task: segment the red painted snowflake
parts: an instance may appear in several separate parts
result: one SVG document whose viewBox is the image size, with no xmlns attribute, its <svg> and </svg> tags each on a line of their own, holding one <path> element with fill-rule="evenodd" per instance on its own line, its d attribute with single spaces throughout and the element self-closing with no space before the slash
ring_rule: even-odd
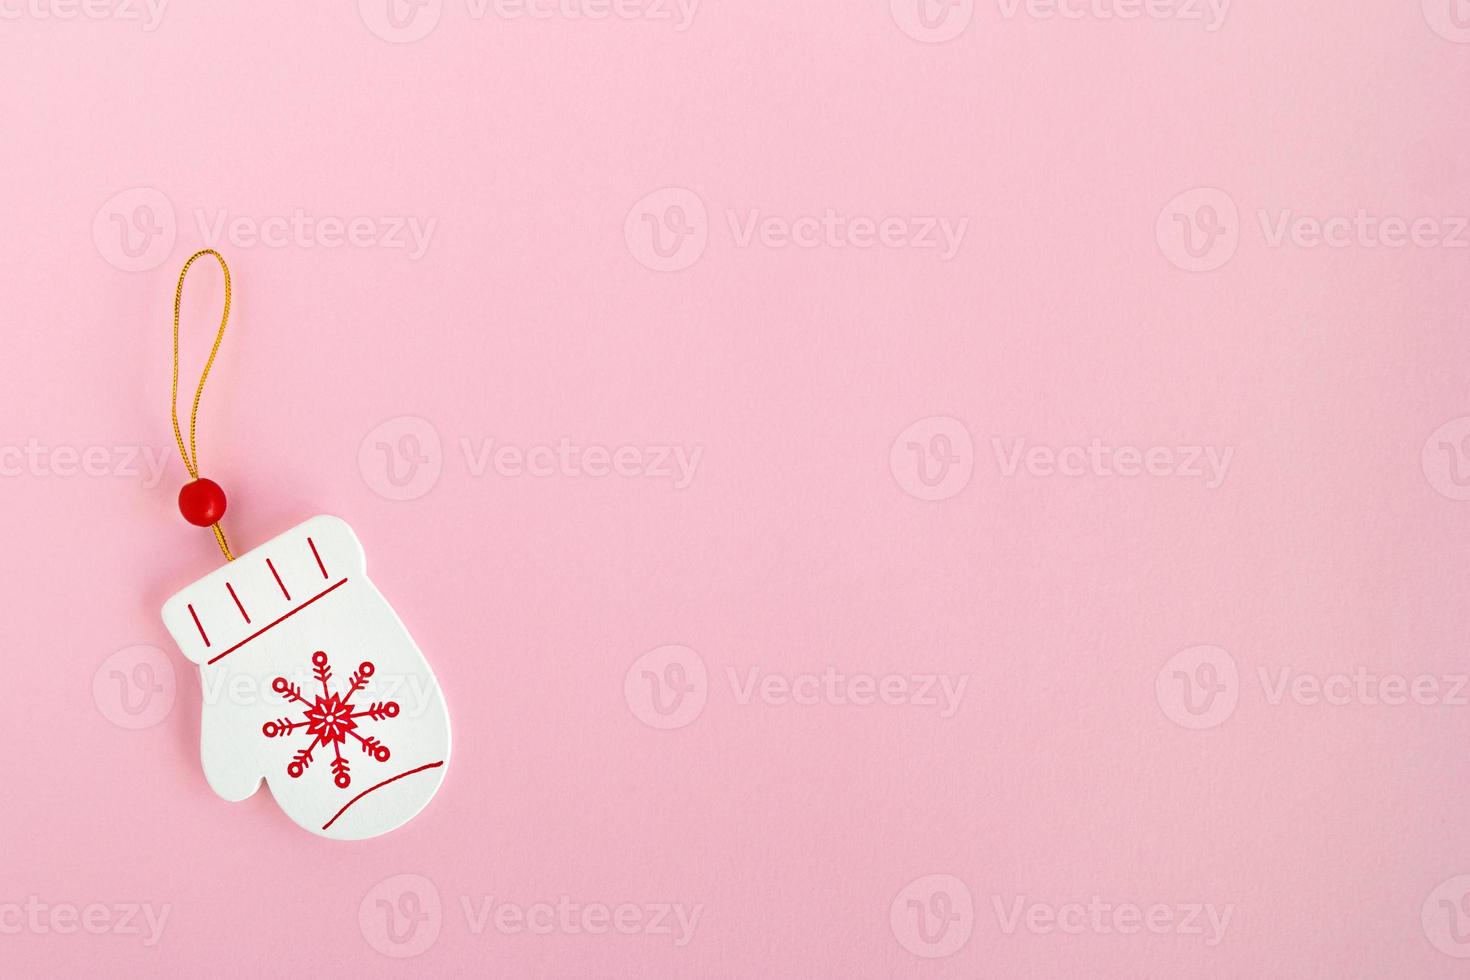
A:
<svg viewBox="0 0 1470 980">
<path fill-rule="evenodd" d="M 328 685 L 332 672 L 327 655 L 323 650 L 312 654 L 313 675 L 321 683 L 322 693 L 309 701 L 303 694 L 299 685 L 281 676 L 274 679 L 272 689 L 290 701 L 305 705 L 304 719 L 295 721 L 284 718 L 266 722 L 262 733 L 269 738 L 285 737 L 302 728 L 313 738 L 312 742 L 294 754 L 286 770 L 290 777 L 299 779 L 313 760 L 313 754 L 318 746 L 330 746 L 335 756 L 331 764 L 335 786 L 345 789 L 351 785 L 350 764 L 340 750 L 349 735 L 356 740 L 364 752 L 379 762 L 387 761 L 391 752 L 377 737 L 361 735 L 357 730 L 358 719 L 367 718 L 377 721 L 398 716 L 400 706 L 394 701 L 374 702 L 359 711 L 351 700 L 364 687 L 375 671 L 373 663 L 364 661 L 350 677 L 350 684 L 345 694 L 332 693 Z"/>
</svg>

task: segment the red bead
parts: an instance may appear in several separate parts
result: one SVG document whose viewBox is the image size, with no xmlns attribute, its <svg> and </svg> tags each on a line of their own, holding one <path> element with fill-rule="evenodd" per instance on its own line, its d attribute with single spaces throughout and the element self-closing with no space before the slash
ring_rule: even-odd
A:
<svg viewBox="0 0 1470 980">
<path fill-rule="evenodd" d="M 186 520 L 191 524 L 202 527 L 209 527 L 219 522 L 225 513 L 227 503 L 225 494 L 221 487 L 213 481 L 205 478 L 200 478 L 182 487 L 178 499 L 179 509 Z"/>
</svg>

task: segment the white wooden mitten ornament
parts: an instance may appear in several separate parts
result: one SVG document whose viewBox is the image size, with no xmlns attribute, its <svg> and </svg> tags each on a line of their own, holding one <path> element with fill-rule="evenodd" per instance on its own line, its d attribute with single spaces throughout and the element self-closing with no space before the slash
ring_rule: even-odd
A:
<svg viewBox="0 0 1470 980">
<path fill-rule="evenodd" d="M 367 576 L 364 550 L 351 527 L 336 517 L 318 515 L 238 558 L 232 554 L 220 524 L 227 501 L 218 485 L 198 476 L 195 430 L 199 399 L 229 318 L 230 273 L 219 253 L 206 249 L 190 257 L 180 275 L 174 311 L 174 431 L 192 481 L 180 491 L 180 508 L 189 523 L 211 528 L 227 563 L 171 597 L 163 606 L 163 622 L 185 655 L 200 666 L 204 705 L 201 729 L 201 758 L 207 780 L 216 793 L 233 803 L 253 795 L 263 778 L 287 816 L 314 834 L 337 839 L 366 839 L 400 827 L 428 804 L 444 778 L 451 742 L 447 710 L 431 668 L 392 608 Z M 194 261 L 207 253 L 217 259 L 225 275 L 225 312 L 196 393 L 187 450 L 177 420 L 179 309 L 184 279 Z"/>
</svg>

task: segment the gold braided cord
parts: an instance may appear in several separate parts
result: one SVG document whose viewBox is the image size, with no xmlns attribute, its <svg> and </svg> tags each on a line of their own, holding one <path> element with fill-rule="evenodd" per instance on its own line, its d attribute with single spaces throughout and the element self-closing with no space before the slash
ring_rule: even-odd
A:
<svg viewBox="0 0 1470 980">
<path fill-rule="evenodd" d="M 234 557 L 232 553 L 220 523 L 218 521 L 210 527 L 222 552 L 228 561 L 233 561 Z"/>
<path fill-rule="evenodd" d="M 196 442 L 197 418 L 202 395 L 210 370 L 219 351 L 229 318 L 232 294 L 229 268 L 221 255 L 213 249 L 203 249 L 191 255 L 182 268 L 178 279 L 174 301 L 173 318 L 171 409 L 172 426 L 183 462 L 191 478 L 195 480 L 199 479 L 197 446 Z M 177 408 L 181 301 L 185 279 L 194 262 L 207 254 L 216 259 L 224 275 L 224 305 L 222 317 L 209 355 L 204 365 L 194 397 L 189 420 L 189 441 L 186 449 L 180 426 Z M 219 522 L 211 526 L 219 547 L 228 561 L 235 560 Z"/>
</svg>

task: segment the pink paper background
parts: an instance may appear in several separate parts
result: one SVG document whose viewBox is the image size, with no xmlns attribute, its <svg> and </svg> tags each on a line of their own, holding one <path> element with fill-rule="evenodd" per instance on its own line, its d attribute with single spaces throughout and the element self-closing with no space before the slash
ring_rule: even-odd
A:
<svg viewBox="0 0 1470 980">
<path fill-rule="evenodd" d="M 1443 935 L 1470 922 L 1470 709 L 1446 694 L 1468 665 L 1470 503 L 1456 498 L 1470 410 L 1467 249 L 1453 246 L 1455 218 L 1470 212 L 1470 30 L 1455 31 L 1450 0 L 1233 2 L 1218 30 L 1176 19 L 1044 18 L 991 1 L 926 11 L 949 40 L 929 43 L 913 0 L 704 0 L 691 21 L 522 17 L 458 0 L 397 9 L 423 38 L 398 44 L 379 3 L 169 3 L 152 31 L 110 2 L 8 0 L 1 4 L 0 447 L 43 447 L 43 464 L 0 448 L 5 696 L 0 834 L 0 972 L 8 976 L 392 976 L 1463 977 L 1470 944 Z M 235 275 L 236 311 L 200 417 L 202 467 L 231 493 L 227 529 L 241 552 L 319 511 L 346 517 L 366 544 L 372 572 L 438 671 L 452 711 L 456 750 L 442 792 L 415 822 L 371 843 L 337 844 L 302 833 L 263 794 L 236 806 L 214 798 L 197 765 L 200 685 L 158 621 L 162 600 L 218 563 L 212 540 L 177 517 L 178 459 L 157 486 L 127 472 L 120 446 L 168 455 L 168 328 L 174 276 L 216 215 L 257 223 L 298 210 L 314 218 L 435 221 L 427 250 L 221 239 Z M 1227 478 L 1004 475 L 991 444 L 1231 447 Z M 693 478 L 472 475 L 460 441 L 556 446 L 699 447 Z M 970 219 L 959 250 L 743 244 L 731 230 L 750 214 Z M 728 675 L 823 673 L 968 676 L 960 706 L 742 703 Z M 993 907 L 1024 902 L 1233 907 L 1224 936 L 1004 931 Z M 694 936 L 475 931 L 481 904 L 559 902 L 702 906 Z M 1257 672 L 1326 675 L 1357 670 L 1442 682 L 1439 704 L 1271 702 Z M 1234 659 L 1229 716 L 1199 731 L 1176 724 L 1155 683 L 1178 651 L 1208 643 Z M 1359 213 L 1436 221 L 1449 245 L 1309 247 L 1267 233 L 1283 213 L 1321 218 Z M 707 670 L 698 716 L 665 731 L 625 676 L 642 655 L 671 643 L 691 648 Z M 370 432 L 405 415 L 433 426 L 441 475 L 424 495 L 397 501 Z M 1166 204 L 1199 187 L 1219 189 L 1238 208 L 1211 271 L 1186 271 Z M 156 944 L 113 918 L 100 936 L 21 921 L 31 897 L 46 907 L 144 903 L 169 915 Z M 972 478 L 943 500 L 923 500 L 899 433 L 931 417 L 915 441 L 943 432 Z M 687 268 L 659 272 L 635 203 L 672 186 L 648 214 L 688 225 L 708 246 Z M 195 377 L 221 299 L 217 273 L 202 267 L 186 298 L 186 377 Z M 57 475 L 54 448 L 108 448 L 104 475 Z M 946 931 L 911 914 L 938 883 L 955 916 Z"/>
</svg>

